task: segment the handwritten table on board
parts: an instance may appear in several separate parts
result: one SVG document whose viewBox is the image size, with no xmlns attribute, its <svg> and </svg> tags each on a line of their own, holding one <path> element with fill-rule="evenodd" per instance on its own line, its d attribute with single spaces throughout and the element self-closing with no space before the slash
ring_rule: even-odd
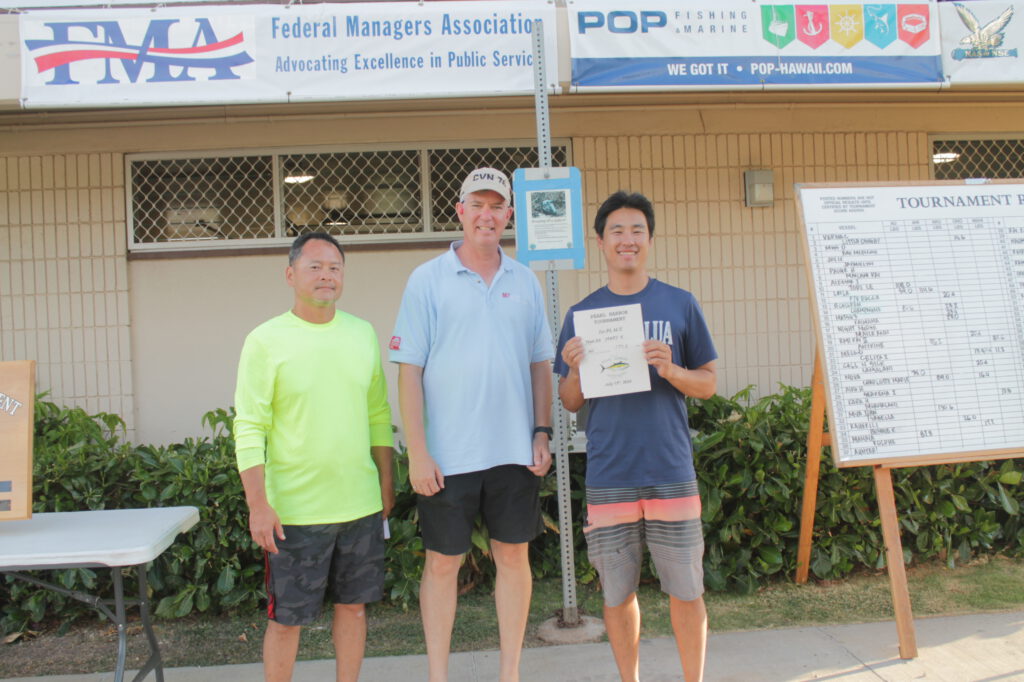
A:
<svg viewBox="0 0 1024 682">
<path fill-rule="evenodd" d="M 986 458 L 1024 446 L 1024 185 L 957 185 L 948 186 L 824 187 L 800 188 L 808 252 L 829 403 L 834 452 L 840 465 Z"/>
</svg>

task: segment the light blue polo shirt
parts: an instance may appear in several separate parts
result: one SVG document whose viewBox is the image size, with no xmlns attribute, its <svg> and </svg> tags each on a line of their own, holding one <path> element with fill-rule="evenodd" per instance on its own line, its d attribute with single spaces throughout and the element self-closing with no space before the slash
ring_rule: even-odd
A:
<svg viewBox="0 0 1024 682">
<path fill-rule="evenodd" d="M 459 240 L 445 253 L 419 266 L 408 279 L 390 346 L 389 361 L 423 367 L 427 448 L 445 476 L 466 473 L 506 464 L 532 464 L 532 432 L 534 425 L 530 364 L 553 359 L 553 347 L 539 283 L 531 270 L 501 253 L 501 265 L 489 288 L 480 276 L 463 265 L 455 253 Z"/>
</svg>

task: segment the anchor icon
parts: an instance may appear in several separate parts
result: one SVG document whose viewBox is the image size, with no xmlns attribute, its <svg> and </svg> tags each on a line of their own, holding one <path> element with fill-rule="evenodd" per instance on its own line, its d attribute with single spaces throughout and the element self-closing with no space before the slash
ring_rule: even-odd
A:
<svg viewBox="0 0 1024 682">
<path fill-rule="evenodd" d="M 803 32 L 808 36 L 815 36 L 821 33 L 823 29 L 822 25 L 814 23 L 814 13 L 809 10 L 805 12 L 806 26 Z"/>
</svg>

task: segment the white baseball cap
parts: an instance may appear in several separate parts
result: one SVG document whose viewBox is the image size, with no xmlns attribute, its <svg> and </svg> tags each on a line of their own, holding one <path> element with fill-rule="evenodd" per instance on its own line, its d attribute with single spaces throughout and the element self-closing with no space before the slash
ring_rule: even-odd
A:
<svg viewBox="0 0 1024 682">
<path fill-rule="evenodd" d="M 493 168 L 478 168 L 469 173 L 463 182 L 460 193 L 460 201 L 464 201 L 466 196 L 471 193 L 483 191 L 494 191 L 501 195 L 507 202 L 511 203 L 510 183 L 506 175 L 502 172 Z"/>
</svg>

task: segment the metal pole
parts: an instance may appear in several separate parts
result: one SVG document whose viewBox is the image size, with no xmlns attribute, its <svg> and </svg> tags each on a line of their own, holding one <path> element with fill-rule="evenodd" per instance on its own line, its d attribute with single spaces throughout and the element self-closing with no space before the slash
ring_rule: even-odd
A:
<svg viewBox="0 0 1024 682">
<path fill-rule="evenodd" d="M 534 66 L 535 105 L 535 115 L 537 131 L 538 157 L 540 169 L 548 169 L 552 166 L 551 148 L 550 121 L 546 86 L 546 69 L 543 22 L 539 19 L 534 19 L 532 30 Z"/>
<path fill-rule="evenodd" d="M 148 591 L 148 582 L 146 564 L 139 564 L 138 569 L 138 584 L 140 613 L 144 631 L 150 648 L 150 657 L 139 671 L 135 679 L 140 680 L 144 678 L 150 670 L 155 671 L 156 682 L 164 682 L 163 663 L 157 639 L 153 630 L 150 615 L 150 601 Z"/>
<path fill-rule="evenodd" d="M 118 645 L 117 662 L 115 672 L 115 682 L 122 682 L 125 674 L 127 647 L 127 622 L 124 595 L 123 580 L 120 567 L 114 565 L 111 570 L 115 594 L 115 613 L 116 617 L 115 624 L 117 629 Z"/>
<path fill-rule="evenodd" d="M 551 443 L 557 478 L 562 580 L 563 586 L 563 609 L 562 620 L 567 627 L 577 626 L 581 623 L 578 611 L 575 574 L 573 522 L 571 508 L 568 444 L 568 414 L 560 404 L 556 384 L 553 388 L 553 420 L 554 436 Z M 535 111 L 539 167 L 545 171 L 544 176 L 549 177 L 547 170 L 552 166 L 550 122 L 546 84 L 546 67 L 543 22 L 538 19 L 533 22 L 532 35 L 533 43 L 535 98 Z M 558 270 L 546 269 L 545 275 L 550 324 L 556 345 L 560 332 L 561 314 L 559 295 Z"/>
</svg>

